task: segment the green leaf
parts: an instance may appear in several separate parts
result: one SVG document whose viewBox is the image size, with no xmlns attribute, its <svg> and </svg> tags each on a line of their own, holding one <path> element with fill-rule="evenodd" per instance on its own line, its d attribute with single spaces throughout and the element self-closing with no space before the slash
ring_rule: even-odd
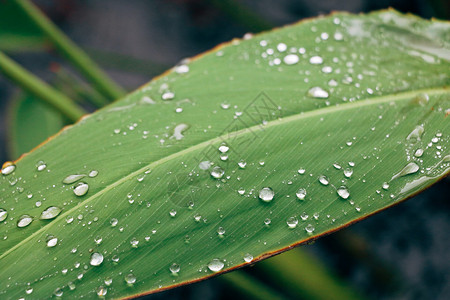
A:
<svg viewBox="0 0 450 300">
<path fill-rule="evenodd" d="M 0 51 L 32 51 L 41 50 L 46 40 L 40 30 L 33 25 L 33 23 L 29 22 L 25 14 L 21 11 L 9 0 L 0 2 Z"/>
<path fill-rule="evenodd" d="M 64 119 L 60 114 L 31 95 L 24 93 L 19 93 L 12 101 L 9 111 L 8 118 L 8 138 L 9 156 L 16 159 L 21 155 L 28 152 L 51 136 L 58 132 L 64 126 Z"/>
<path fill-rule="evenodd" d="M 424 20 L 390 10 L 366 15 L 339 14 L 310 20 L 222 46 L 167 73 L 118 102 L 83 119 L 16 163 L 16 167 L 5 165 L 0 183 L 0 207 L 9 214 L 0 225 L 1 297 L 22 298 L 32 288 L 32 297 L 43 298 L 61 294 L 69 298 L 92 297 L 97 293 L 116 298 L 155 292 L 202 279 L 249 264 L 339 229 L 408 198 L 447 175 L 450 169 L 449 153 L 450 59 L 450 23 Z M 49 207 L 59 207 L 63 211 L 52 220 L 39 218 L 53 216 Z M 39 171 L 36 164 L 45 161 L 46 169 Z"/>
</svg>

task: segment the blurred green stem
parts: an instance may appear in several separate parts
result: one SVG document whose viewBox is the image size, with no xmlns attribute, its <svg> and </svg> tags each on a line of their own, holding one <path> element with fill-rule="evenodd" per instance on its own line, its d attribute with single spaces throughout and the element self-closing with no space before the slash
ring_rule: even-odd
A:
<svg viewBox="0 0 450 300">
<path fill-rule="evenodd" d="M 324 299 L 328 300 L 339 299 L 363 299 L 359 294 L 330 273 L 315 257 L 300 249 L 294 249 L 280 255 L 273 257 L 255 265 L 255 269 L 257 269 L 264 272 L 264 276 L 273 283 L 277 285 L 295 298 L 308 299 Z"/>
<path fill-rule="evenodd" d="M 107 98 L 111 100 L 116 100 L 125 94 L 125 91 L 108 77 L 92 60 L 57 27 L 35 6 L 29 0 L 11 0 L 20 9 L 35 23 L 61 53 L 78 68 L 83 75 L 90 81 L 97 90 Z"/>
<path fill-rule="evenodd" d="M 242 270 L 238 270 L 223 275 L 218 278 L 230 285 L 236 289 L 247 298 L 264 300 L 265 299 L 269 300 L 286 299 L 286 298 L 279 294 L 267 285 L 257 280 L 246 274 Z"/>
<path fill-rule="evenodd" d="M 72 100 L 65 95 L 54 89 L 49 85 L 26 70 L 3 53 L 0 51 L 0 72 L 4 73 L 9 78 L 28 92 L 34 95 L 59 111 L 70 120 L 74 122 L 80 119 L 86 112 L 75 104 Z"/>
</svg>

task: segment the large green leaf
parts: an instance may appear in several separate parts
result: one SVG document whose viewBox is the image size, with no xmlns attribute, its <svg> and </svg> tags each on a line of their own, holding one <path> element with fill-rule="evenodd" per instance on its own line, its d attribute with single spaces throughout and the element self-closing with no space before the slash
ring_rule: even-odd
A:
<svg viewBox="0 0 450 300">
<path fill-rule="evenodd" d="M 219 47 L 199 58 L 178 67 L 114 104 L 89 116 L 17 162 L 15 170 L 0 179 L 0 207 L 9 214 L 0 225 L 0 265 L 0 296 L 12 298 L 26 297 L 30 290 L 32 298 L 45 298 L 55 294 L 69 297 L 96 297 L 96 293 L 115 298 L 157 291 L 212 276 L 261 259 L 345 226 L 407 198 L 447 175 L 450 169 L 449 151 L 450 61 L 450 24 L 443 22 L 431 22 L 389 11 L 360 16 L 341 14 L 315 19 Z M 62 212 L 53 220 L 38 219 L 50 207 L 62 208 Z M 70 184 L 62 182 L 69 175 L 90 175 Z M 33 222 L 27 226 L 18 228 L 22 215 L 32 216 Z M 268 193 L 266 187 L 274 191 L 273 201 Z M 5 166 L 4 174 L 14 168 Z"/>
</svg>

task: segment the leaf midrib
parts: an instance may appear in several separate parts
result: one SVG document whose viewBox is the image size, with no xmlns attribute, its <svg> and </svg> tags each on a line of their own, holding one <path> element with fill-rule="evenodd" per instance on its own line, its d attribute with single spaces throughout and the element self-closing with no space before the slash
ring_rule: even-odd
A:
<svg viewBox="0 0 450 300">
<path fill-rule="evenodd" d="M 324 115 L 347 110 L 388 102 L 406 100 L 423 93 L 430 95 L 444 94 L 449 92 L 447 86 L 432 88 L 386 95 L 344 104 L 299 113 L 280 119 L 270 121 L 262 128 L 268 128 L 320 115 Z M 226 140 L 231 137 L 229 132 L 223 135 L 203 142 L 157 160 L 139 169 L 112 183 L 67 211 L 58 217 L 58 220 L 70 214 L 76 210 L 123 183 L 149 169 L 152 169 L 157 166 L 173 159 L 218 142 Z M 4 258 L 16 249 L 30 240 L 56 223 L 55 221 L 47 224 L 36 231 L 29 236 L 6 251 L 0 256 L 0 260 Z M 261 128 L 261 123 L 253 126 L 244 128 L 240 130 L 232 132 L 232 138 L 245 134 Z"/>
</svg>

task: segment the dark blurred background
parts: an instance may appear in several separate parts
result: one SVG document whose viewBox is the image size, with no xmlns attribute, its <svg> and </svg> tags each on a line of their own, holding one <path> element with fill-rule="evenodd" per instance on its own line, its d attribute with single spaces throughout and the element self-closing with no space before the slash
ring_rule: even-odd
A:
<svg viewBox="0 0 450 300">
<path fill-rule="evenodd" d="M 248 32 L 258 32 L 298 21 L 302 19 L 341 10 L 357 13 L 392 7 L 403 12 L 408 12 L 427 18 L 449 19 L 450 13 L 450 1 L 446 0 L 298 0 L 257 1 L 241 0 L 156 0 L 150 1 L 130 0 L 40 0 L 34 2 L 74 41 L 84 49 L 93 59 L 117 81 L 128 90 L 133 90 L 183 59 L 198 54 L 235 37 L 241 37 Z M 408 201 L 339 232 L 302 248 L 320 258 L 328 268 L 370 299 L 450 299 L 450 238 L 449 205 L 450 185 L 447 179 Z M 218 299 L 239 298 L 239 293 L 218 279 L 214 279 L 147 297 L 151 299 Z M 61 66 L 71 72 L 71 66 L 49 48 L 42 51 L 18 51 L 10 55 L 35 74 L 47 81 L 55 80 L 55 66 Z M 0 76 L 0 162 L 13 158 L 7 152 L 6 129 L 10 102 L 16 92 L 14 85 Z M 258 276 L 257 268 L 247 268 L 246 272 Z"/>
</svg>

